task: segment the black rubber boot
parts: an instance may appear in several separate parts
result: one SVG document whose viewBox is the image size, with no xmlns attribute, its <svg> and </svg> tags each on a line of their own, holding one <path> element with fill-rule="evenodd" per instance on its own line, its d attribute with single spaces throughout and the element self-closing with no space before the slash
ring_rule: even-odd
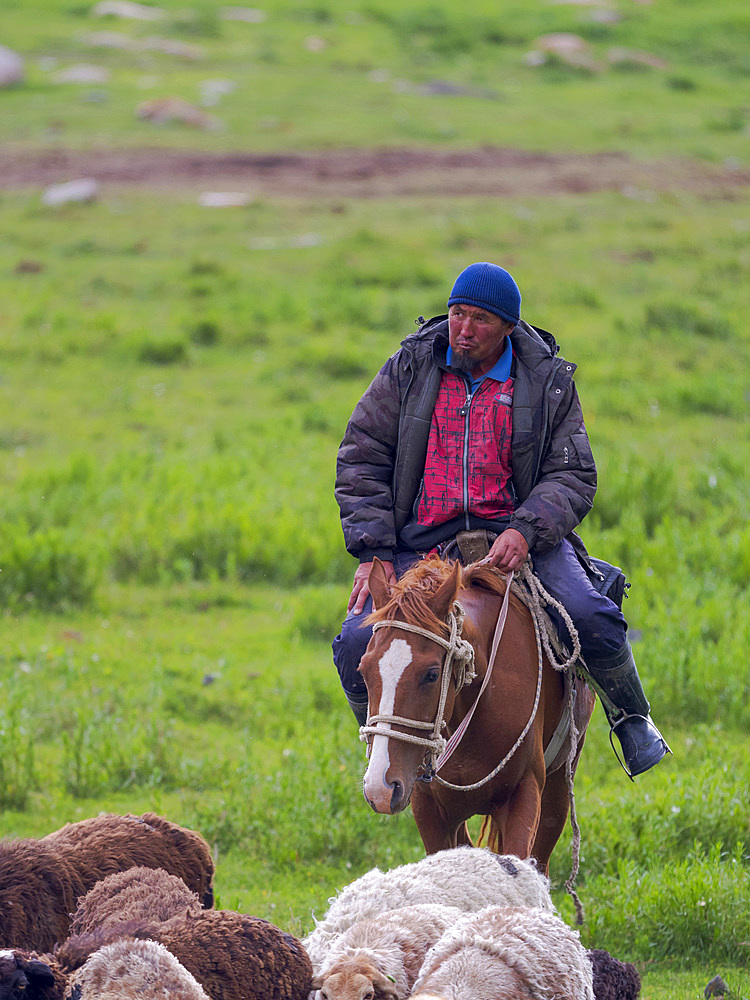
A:
<svg viewBox="0 0 750 1000">
<path fill-rule="evenodd" d="M 610 722 L 611 730 L 619 739 L 624 760 L 623 767 L 631 778 L 646 771 L 657 764 L 671 750 L 650 718 L 650 707 L 642 687 L 630 645 L 626 643 L 613 657 L 602 660 L 587 661 L 586 666 Z"/>
<path fill-rule="evenodd" d="M 353 700 L 346 694 L 347 701 L 354 715 L 358 725 L 360 728 L 366 724 L 368 713 L 368 702 L 366 701 L 362 702 Z"/>
</svg>

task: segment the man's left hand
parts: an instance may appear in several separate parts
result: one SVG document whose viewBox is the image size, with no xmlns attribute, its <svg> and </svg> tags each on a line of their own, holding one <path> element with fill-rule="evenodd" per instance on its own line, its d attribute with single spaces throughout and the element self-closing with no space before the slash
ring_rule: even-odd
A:
<svg viewBox="0 0 750 1000">
<path fill-rule="evenodd" d="M 503 572 L 514 571 L 520 569 L 526 559 L 529 549 L 525 538 L 520 532 L 512 528 L 508 528 L 497 537 L 490 550 L 488 555 L 482 562 L 493 565 Z"/>
</svg>

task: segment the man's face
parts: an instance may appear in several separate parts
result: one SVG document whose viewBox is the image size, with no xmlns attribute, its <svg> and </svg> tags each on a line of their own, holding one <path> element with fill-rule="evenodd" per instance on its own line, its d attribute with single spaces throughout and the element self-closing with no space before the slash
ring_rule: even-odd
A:
<svg viewBox="0 0 750 1000">
<path fill-rule="evenodd" d="M 514 324 L 507 322 L 500 317 L 483 309 L 463 304 L 454 304 L 449 307 L 449 340 L 453 353 L 453 365 L 469 372 L 475 379 L 489 372 L 503 352 L 505 336 L 513 329 Z"/>
</svg>

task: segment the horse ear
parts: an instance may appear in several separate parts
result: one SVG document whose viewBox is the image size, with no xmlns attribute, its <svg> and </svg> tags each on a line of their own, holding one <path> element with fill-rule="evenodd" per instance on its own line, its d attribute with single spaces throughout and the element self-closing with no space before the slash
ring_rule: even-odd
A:
<svg viewBox="0 0 750 1000">
<path fill-rule="evenodd" d="M 373 600 L 373 608 L 377 610 L 384 606 L 390 598 L 391 590 L 383 563 L 378 557 L 374 557 L 368 579 L 368 584 Z"/>
<path fill-rule="evenodd" d="M 460 581 L 462 568 L 460 563 L 457 559 L 453 564 L 451 569 L 448 575 L 436 592 L 432 601 L 432 610 L 436 617 L 441 619 L 445 619 L 451 609 L 460 585 Z"/>
</svg>

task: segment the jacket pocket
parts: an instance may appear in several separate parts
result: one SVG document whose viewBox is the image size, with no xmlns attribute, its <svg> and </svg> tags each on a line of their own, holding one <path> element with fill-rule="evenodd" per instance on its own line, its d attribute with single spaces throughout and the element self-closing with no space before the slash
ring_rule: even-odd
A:
<svg viewBox="0 0 750 1000">
<path fill-rule="evenodd" d="M 577 459 L 578 467 L 585 470 L 591 470 L 595 469 L 595 463 L 593 453 L 586 433 L 579 431 L 571 434 L 571 444 L 574 452 Z"/>
</svg>

